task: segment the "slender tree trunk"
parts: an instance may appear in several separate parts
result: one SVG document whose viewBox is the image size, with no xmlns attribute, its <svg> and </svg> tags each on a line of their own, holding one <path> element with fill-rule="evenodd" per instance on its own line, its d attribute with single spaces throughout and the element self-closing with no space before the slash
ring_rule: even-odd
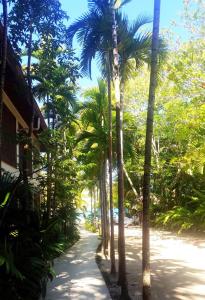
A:
<svg viewBox="0 0 205 300">
<path fill-rule="evenodd" d="M 105 229 L 105 214 L 104 197 L 104 193 L 103 176 L 103 162 L 101 166 L 100 177 L 100 182 L 99 180 L 100 188 L 100 200 L 101 204 L 100 202 L 101 212 L 101 225 L 102 239 L 102 243 L 103 251 L 106 251 L 104 250 L 105 248 L 106 230 Z"/>
<path fill-rule="evenodd" d="M 104 255 L 108 256 L 107 255 L 108 253 L 108 249 L 109 233 L 109 226 L 108 213 L 108 209 L 107 192 L 106 186 L 107 170 L 107 163 L 105 158 L 103 165 L 103 198 L 104 216 Z"/>
<path fill-rule="evenodd" d="M 102 163 L 101 170 L 101 212 L 102 232 L 102 237 L 103 241 L 102 246 L 103 244 L 103 249 L 104 255 L 107 255 L 108 243 L 108 229 L 107 209 L 107 199 L 106 188 L 105 169 L 105 159 Z"/>
<path fill-rule="evenodd" d="M 28 92 L 28 96 L 29 102 L 31 105 L 31 117 L 29 127 L 29 131 L 26 135 L 28 139 L 27 143 L 24 147 L 24 152 L 23 175 L 25 185 L 28 185 L 28 175 L 30 172 L 32 177 L 32 143 L 33 123 L 33 109 L 34 105 L 32 95 L 32 90 L 31 70 L 31 64 L 32 44 L 33 33 L 32 24 L 31 26 L 27 48 L 27 54 L 28 58 L 27 63 L 27 74 Z M 27 209 L 29 210 L 33 210 L 34 208 L 34 202 L 33 195 L 30 190 L 31 189 L 27 189 L 27 197 L 26 195 L 27 201 Z M 29 157 L 31 160 L 31 168 L 29 171 Z"/>
<path fill-rule="evenodd" d="M 51 171 L 52 173 L 51 166 L 51 162 L 50 153 L 48 149 L 47 156 L 47 219 L 51 218 L 50 217 L 51 207 L 51 188 L 52 190 L 51 183 L 52 185 L 51 180 Z"/>
<path fill-rule="evenodd" d="M 119 267 L 118 272 L 119 274 L 118 283 L 121 287 L 121 299 L 130 299 L 128 293 L 126 271 L 125 244 L 124 225 L 124 185 L 123 162 L 123 150 L 122 127 L 122 110 L 120 98 L 120 90 L 119 67 L 119 58 L 117 42 L 117 26 L 115 16 L 114 0 L 113 2 L 112 12 L 113 24 L 113 50 L 114 62 L 113 75 L 115 89 L 116 107 L 116 124 L 117 146 L 117 158 L 118 180 L 118 195 L 119 217 L 119 226 L 118 241 L 119 263 Z"/>
<path fill-rule="evenodd" d="M 50 129 L 50 115 L 49 100 L 49 95 L 47 94 L 46 98 L 47 112 L 47 118 L 48 122 L 47 120 L 48 124 L 48 128 Z"/>
<path fill-rule="evenodd" d="M 155 91 L 157 83 L 158 59 L 159 30 L 160 10 L 160 0 L 155 0 L 154 5 L 154 19 L 153 26 L 152 49 L 151 68 L 150 81 L 149 96 L 147 116 L 146 138 L 145 147 L 145 154 L 144 171 L 143 194 L 143 246 L 142 251 L 143 259 L 142 263 L 143 273 L 143 300 L 151 300 L 151 287 L 150 264 L 150 237 L 149 227 L 150 223 L 149 216 L 150 194 L 150 185 L 151 163 L 151 153 L 152 145 L 153 125 L 154 109 L 155 97 Z"/>
<path fill-rule="evenodd" d="M 52 214 L 53 216 L 53 210 L 55 199 L 55 195 L 56 179 L 55 175 L 57 175 L 56 172 L 56 168 L 55 163 L 58 150 L 58 147 L 57 142 L 55 138 L 55 113 L 53 113 L 52 126 L 52 134 L 54 138 L 55 142 L 54 146 L 55 152 L 52 152 L 51 150 L 50 157 L 50 172 L 51 190 L 51 198 L 50 209 L 51 207 L 50 215 Z M 63 178 L 64 180 L 66 179 L 64 178 Z"/>
<path fill-rule="evenodd" d="M 47 200 L 46 204 L 47 208 L 47 221 L 50 217 L 51 205 L 51 173 L 52 173 L 51 166 L 51 157 L 50 149 L 48 149 L 47 152 Z M 48 109 L 47 113 L 48 127 L 50 130 L 50 113 Z M 47 107 L 49 107 L 49 98 L 47 94 Z"/>
<path fill-rule="evenodd" d="M 108 53 L 107 66 L 108 76 L 107 80 L 108 86 L 108 101 L 109 109 L 108 107 L 109 113 L 109 187 L 110 207 L 110 252 L 111 270 L 111 274 L 114 275 L 116 274 L 115 252 L 114 237 L 114 228 L 113 209 L 113 199 L 112 180 L 112 163 L 113 159 L 112 150 L 112 108 L 111 89 L 111 72 L 110 65 L 111 67 L 109 51 Z"/>
<path fill-rule="evenodd" d="M 29 127 L 29 132 L 26 134 L 28 138 L 27 144 L 24 147 L 24 157 L 23 176 L 25 185 L 28 185 L 28 173 L 32 173 L 32 141 L 33 123 L 32 119 L 33 101 L 31 89 L 32 87 L 31 73 L 30 75 L 31 69 L 31 63 L 32 43 L 33 31 L 32 26 L 31 26 L 27 48 L 27 54 L 28 58 L 27 63 L 27 72 L 28 92 L 28 98 L 31 105 L 31 117 Z M 33 196 L 29 189 L 28 188 L 27 195 L 27 209 L 29 210 L 33 210 L 34 206 L 34 201 Z M 31 170 L 29 170 L 29 157 L 31 160 Z"/>
<path fill-rule="evenodd" d="M 94 185 L 93 192 L 94 196 L 93 203 L 93 220 L 94 226 L 96 229 L 96 209 L 97 195 L 97 190 Z"/>
<path fill-rule="evenodd" d="M 31 117 L 29 127 L 29 136 L 31 140 L 32 138 L 33 129 L 34 111 L 34 103 L 32 93 L 32 87 L 31 70 L 31 63 L 32 49 L 33 31 L 32 24 L 31 22 L 30 28 L 29 39 L 28 43 L 28 47 L 27 52 L 28 50 L 27 71 L 27 75 L 28 89 L 29 89 L 28 93 L 29 101 L 31 105 Z M 31 143 L 32 145 L 32 140 Z"/>
<path fill-rule="evenodd" d="M 6 70 L 7 50 L 7 26 L 8 28 L 7 21 L 8 17 L 7 6 L 7 0 L 2 0 L 3 12 L 3 31 L 1 45 L 1 60 L 0 79 L 0 177 L 1 179 L 2 171 L 2 152 L 3 126 L 2 122 L 3 112 L 3 93 L 5 82 Z"/>
<path fill-rule="evenodd" d="M 91 201 L 91 215 L 93 219 L 93 191 L 91 187 L 90 191 Z"/>
<path fill-rule="evenodd" d="M 126 166 L 123 167 L 124 173 L 125 174 L 128 181 L 131 187 L 134 194 L 135 194 L 136 198 L 140 197 L 139 196 L 135 187 L 134 186 L 134 185 L 125 167 Z"/>
<path fill-rule="evenodd" d="M 100 208 L 100 216 L 101 222 L 100 224 L 102 240 L 102 247 L 103 245 L 104 235 L 104 231 L 103 216 L 103 203 L 102 188 L 102 179 L 100 175 L 99 184 L 99 192 Z"/>
<path fill-rule="evenodd" d="M 153 135 L 152 140 L 152 147 L 156 162 L 157 169 L 159 172 L 160 167 L 159 154 L 160 150 L 159 143 L 159 139 L 156 141 L 155 137 Z"/>
<path fill-rule="evenodd" d="M 53 190 L 54 188 L 53 193 L 53 215 L 55 216 L 57 205 L 56 201 L 57 187 L 57 180 L 58 176 L 57 172 L 57 168 L 55 166 L 54 177 L 54 186 Z"/>
<path fill-rule="evenodd" d="M 101 196 L 100 189 L 100 180 L 98 177 L 97 186 L 97 204 L 99 208 L 99 211 L 97 211 L 97 226 L 99 230 L 99 235 L 102 235 L 102 222 L 99 222 L 103 219 L 101 218 L 102 212 Z"/>
<path fill-rule="evenodd" d="M 119 238 L 118 242 L 119 260 L 119 278 L 118 280 L 119 284 L 122 288 L 122 299 L 128 299 L 127 279 L 126 272 L 126 263 L 125 244 L 124 221 L 125 214 L 124 201 L 124 181 L 123 158 L 123 143 L 122 114 L 122 104 L 120 100 L 120 104 L 119 108 L 117 105 L 116 116 L 116 123 L 117 129 L 116 127 L 117 135 L 117 157 L 118 179 L 118 197 L 119 219 Z"/>
</svg>

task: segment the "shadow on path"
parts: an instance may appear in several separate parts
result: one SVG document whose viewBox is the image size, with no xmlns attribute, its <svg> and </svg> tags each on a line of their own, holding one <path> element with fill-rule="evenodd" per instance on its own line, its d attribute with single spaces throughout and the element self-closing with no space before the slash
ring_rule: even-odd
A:
<svg viewBox="0 0 205 300">
<path fill-rule="evenodd" d="M 55 264 L 54 268 L 56 273 L 56 277 L 48 286 L 48 290 L 46 300 L 66 300 L 70 299 L 81 300 L 106 300 L 110 300 L 110 296 L 104 281 L 95 261 L 96 249 L 99 243 L 99 241 L 96 234 L 95 234 L 82 230 L 81 233 L 81 238 L 66 254 L 55 260 Z"/>
<path fill-rule="evenodd" d="M 187 237 L 178 237 L 170 233 L 151 230 L 151 260 L 152 282 L 152 300 L 205 300 L 205 254 L 204 241 L 196 238 L 194 240 Z M 132 295 L 132 299 L 140 299 L 142 282 L 141 281 L 142 272 L 141 269 L 141 257 L 142 253 L 141 248 L 141 228 L 126 229 L 126 243 L 127 263 L 128 281 L 130 284 L 129 289 Z"/>
</svg>

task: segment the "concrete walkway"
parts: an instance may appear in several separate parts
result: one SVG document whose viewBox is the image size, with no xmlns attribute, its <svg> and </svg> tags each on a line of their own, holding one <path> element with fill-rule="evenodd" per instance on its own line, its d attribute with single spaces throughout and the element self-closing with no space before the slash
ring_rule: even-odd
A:
<svg viewBox="0 0 205 300">
<path fill-rule="evenodd" d="M 56 273 L 56 278 L 50 283 L 48 285 L 47 295 L 46 300 L 95 300 L 93 299 L 100 300 L 111 300 L 108 290 L 96 263 L 95 260 L 96 250 L 99 243 L 97 235 L 86 231 L 81 229 L 81 239 L 65 254 L 59 258 L 55 260 L 54 268 Z"/>
</svg>

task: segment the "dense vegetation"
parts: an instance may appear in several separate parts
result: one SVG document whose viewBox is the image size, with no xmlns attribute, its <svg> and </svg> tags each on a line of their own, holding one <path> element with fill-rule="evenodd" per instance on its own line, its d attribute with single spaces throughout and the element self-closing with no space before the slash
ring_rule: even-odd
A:
<svg viewBox="0 0 205 300">
<path fill-rule="evenodd" d="M 202 39 L 197 39 L 197 46 L 195 41 L 188 41 L 183 43 L 175 50 L 170 50 L 169 54 L 166 61 L 161 68 L 158 89 L 157 88 L 154 134 L 152 143 L 153 153 L 152 190 L 152 198 L 151 217 L 154 224 L 169 228 L 180 230 L 190 229 L 204 231 L 204 115 L 204 98 L 203 73 L 204 43 Z M 136 142 L 132 145 L 136 148 L 135 156 L 126 162 L 127 168 L 131 171 L 131 176 L 136 183 L 140 200 L 141 183 L 140 184 L 143 173 L 143 152 L 144 144 L 146 103 L 148 84 L 147 86 L 148 71 L 145 66 L 128 84 L 126 97 L 129 111 L 133 109 L 136 113 Z M 139 211 L 141 206 L 139 201 L 136 201 Z M 137 170 L 138 177 L 132 175 Z M 137 102 L 129 99 L 139 99 Z M 128 189 L 128 197 L 130 197 Z"/>
<path fill-rule="evenodd" d="M 79 202 L 80 185 L 77 179 L 79 171 L 75 161 L 74 138 L 76 130 L 75 119 L 77 104 L 75 97 L 77 88 L 76 80 L 79 76 L 78 72 L 77 61 L 71 48 L 66 46 L 64 22 L 68 16 L 62 11 L 59 1 L 24 1 L 12 1 L 9 13 L 9 26 L 8 30 L 10 41 L 19 58 L 27 57 L 27 62 L 23 59 L 23 67 L 28 85 L 28 99 L 34 108 L 34 96 L 41 104 L 43 113 L 49 127 L 38 135 L 38 140 L 31 138 L 33 130 L 33 120 L 31 120 L 28 131 L 24 130 L 19 131 L 16 142 L 19 143 L 22 157 L 19 157 L 19 176 L 2 171 L 0 181 L 0 233 L 0 292 L 2 299 L 22 299 L 35 300 L 39 299 L 40 295 L 45 296 L 47 281 L 55 276 L 52 265 L 53 260 L 74 243 L 79 237 L 76 223 L 77 219 L 76 209 Z M 44 148 L 44 153 L 39 153 L 39 144 Z M 33 163 L 32 173 L 28 166 Z M 34 118 L 34 109 L 32 119 Z"/>
</svg>

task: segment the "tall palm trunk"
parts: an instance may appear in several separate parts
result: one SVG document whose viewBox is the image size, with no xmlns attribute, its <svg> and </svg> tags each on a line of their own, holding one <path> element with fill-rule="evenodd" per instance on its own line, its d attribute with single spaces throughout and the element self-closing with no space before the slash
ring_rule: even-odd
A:
<svg viewBox="0 0 205 300">
<path fill-rule="evenodd" d="M 97 190 L 95 186 L 94 185 L 93 192 L 94 196 L 93 201 L 93 222 L 95 229 L 96 227 L 96 210 L 97 196 Z"/>
<path fill-rule="evenodd" d="M 152 145 L 153 125 L 154 109 L 155 97 L 155 91 L 157 83 L 158 59 L 159 32 L 160 10 L 160 0 L 155 0 L 154 5 L 154 19 L 153 26 L 152 49 L 151 68 L 150 81 L 149 96 L 147 116 L 146 136 L 145 149 L 144 175 L 143 190 L 143 250 L 143 260 L 142 264 L 143 272 L 143 300 L 151 300 L 151 287 L 150 264 L 150 255 L 149 222 L 150 224 L 149 216 L 150 194 L 150 185 L 151 163 L 151 153 Z"/>
<path fill-rule="evenodd" d="M 115 253 L 114 236 L 114 229 L 113 208 L 113 199 L 112 178 L 112 168 L 113 162 L 112 164 L 113 159 L 112 150 L 112 109 L 111 88 L 111 60 L 109 52 L 108 51 L 107 66 L 107 70 L 108 78 L 107 76 L 108 90 L 108 97 L 109 125 L 109 186 L 110 206 L 110 251 L 111 271 L 112 276 L 116 274 Z"/>
<path fill-rule="evenodd" d="M 58 174 L 57 169 L 55 166 L 54 173 L 54 178 L 53 182 L 54 180 L 53 187 L 53 202 L 52 204 L 53 214 L 55 217 L 57 205 L 57 198 L 56 200 L 57 194 L 57 182 Z"/>
<path fill-rule="evenodd" d="M 2 119 L 3 115 L 3 93 L 5 82 L 6 69 L 7 51 L 7 32 L 8 28 L 7 21 L 8 17 L 7 6 L 7 0 L 2 0 L 3 12 L 3 31 L 1 43 L 1 55 L 2 53 L 1 59 L 0 78 L 0 177 L 1 179 L 2 171 L 2 147 L 3 129 Z"/>
<path fill-rule="evenodd" d="M 101 225 L 101 229 L 102 243 L 102 247 L 104 243 L 104 241 L 103 243 L 104 239 L 104 219 L 103 215 L 104 217 L 103 204 L 103 195 L 102 180 L 102 172 L 100 172 L 99 183 L 99 195 L 100 205 L 100 209 Z"/>
<path fill-rule="evenodd" d="M 104 216 L 104 254 L 107 255 L 108 250 L 109 232 L 109 227 L 108 210 L 107 192 L 106 184 L 107 174 L 107 162 L 105 158 L 103 165 L 103 198 Z"/>
<path fill-rule="evenodd" d="M 99 234 L 100 235 L 103 237 L 103 231 L 102 216 L 102 203 L 101 188 L 101 177 L 100 174 L 98 178 L 97 189 L 97 201 L 99 205 L 99 218 L 98 222 Z"/>
<path fill-rule="evenodd" d="M 31 68 L 31 59 L 32 49 L 33 33 L 32 22 L 30 22 L 30 30 L 28 43 L 27 48 L 27 58 L 28 56 L 27 63 L 27 73 L 28 93 L 28 98 L 29 102 L 31 105 L 31 116 L 28 133 L 26 133 L 26 137 L 29 139 L 28 144 L 24 144 L 23 159 L 23 180 L 25 185 L 28 186 L 28 175 L 32 176 L 32 143 L 33 123 L 33 118 L 34 104 L 32 94 L 32 89 Z M 34 201 L 32 192 L 28 189 L 27 188 L 26 195 L 26 206 L 28 211 L 33 211 L 34 209 Z M 31 159 L 31 168 L 29 171 L 29 159 Z"/>
<path fill-rule="evenodd" d="M 108 242 L 107 229 L 107 212 L 106 203 L 107 199 L 106 195 L 105 176 L 105 163 L 103 159 L 101 166 L 101 172 L 100 185 L 101 211 L 101 215 L 102 233 L 102 243 L 104 255 L 107 255 Z"/>
<path fill-rule="evenodd" d="M 49 150 L 48 149 L 47 156 L 47 204 L 46 202 L 47 206 L 47 221 L 50 217 L 51 209 L 51 200 L 52 188 L 51 175 L 52 171 L 51 166 L 51 159 Z"/>
<path fill-rule="evenodd" d="M 34 103 L 32 95 L 32 87 L 31 70 L 31 62 L 32 50 L 33 32 L 32 24 L 31 22 L 30 29 L 29 38 L 27 52 L 28 59 L 27 62 L 27 74 L 28 90 L 29 88 L 28 95 L 29 101 L 31 105 L 31 117 L 29 127 L 29 136 L 31 140 L 32 138 L 33 128 L 34 110 Z"/>
<path fill-rule="evenodd" d="M 113 77 L 115 89 L 116 107 L 116 124 L 117 146 L 117 158 L 118 180 L 118 196 L 119 218 L 119 225 L 118 242 L 119 264 L 118 272 L 119 274 L 118 283 L 121 287 L 121 299 L 129 299 L 127 284 L 126 269 L 125 246 L 124 223 L 124 185 L 123 162 L 123 152 L 122 129 L 122 113 L 120 99 L 120 90 L 119 67 L 119 58 L 117 42 L 117 26 L 116 22 L 115 13 L 114 3 L 113 2 L 112 10 L 112 14 L 113 24 L 112 28 L 113 42 L 113 52 L 114 60 Z"/>
<path fill-rule="evenodd" d="M 49 147 L 47 150 L 47 195 L 46 210 L 47 208 L 46 214 L 47 222 L 50 217 L 51 205 L 51 197 L 52 189 L 51 184 L 52 186 L 51 177 L 52 172 L 51 165 L 51 155 Z M 49 102 L 49 97 L 47 93 L 47 113 L 48 127 L 50 130 L 50 119 Z"/>
<path fill-rule="evenodd" d="M 33 124 L 32 120 L 33 108 L 33 101 L 31 91 L 32 86 L 31 73 L 31 63 L 32 43 L 33 33 L 32 24 L 30 30 L 28 43 L 27 48 L 27 58 L 28 56 L 27 63 L 27 73 L 28 93 L 28 98 L 29 102 L 31 105 L 31 117 L 29 127 L 29 131 L 27 136 L 29 140 L 29 148 L 27 144 L 24 148 L 24 162 L 23 173 L 24 183 L 27 184 L 28 184 L 28 178 L 29 164 L 28 160 L 31 156 L 32 158 L 32 140 Z M 31 209 L 32 211 L 33 205 L 30 193 L 27 193 L 27 199 L 28 209 Z M 32 168 L 30 171 L 31 171 L 32 174 Z"/>
</svg>

